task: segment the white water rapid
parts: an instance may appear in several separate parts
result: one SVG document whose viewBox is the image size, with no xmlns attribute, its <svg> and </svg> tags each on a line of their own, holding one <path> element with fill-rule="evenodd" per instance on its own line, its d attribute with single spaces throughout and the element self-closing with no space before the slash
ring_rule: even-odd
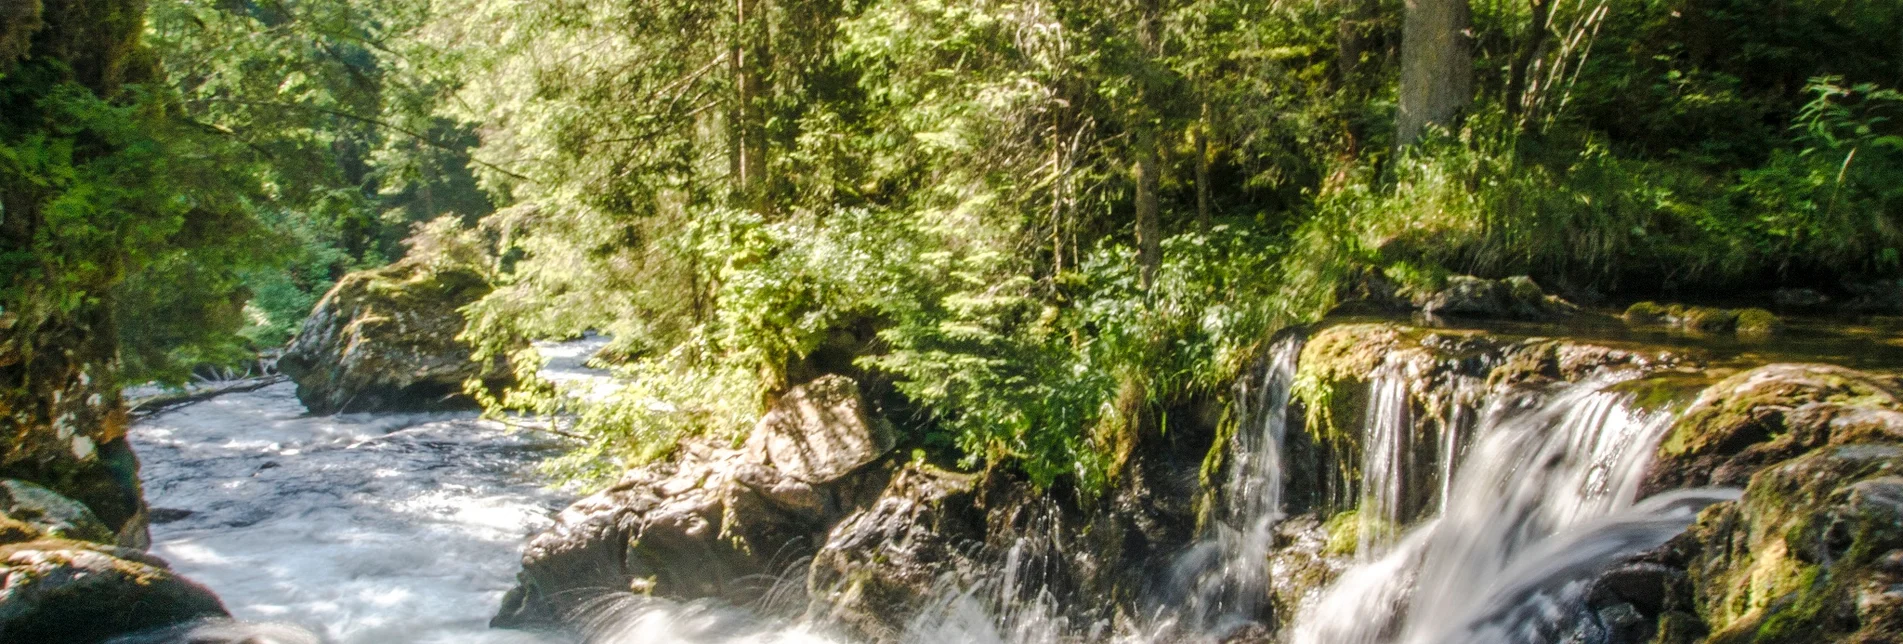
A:
<svg viewBox="0 0 1903 644">
<path fill-rule="evenodd" d="M 1651 451 L 1673 415 L 1636 410 L 1628 404 L 1629 396 L 1608 390 L 1609 381 L 1596 380 L 1560 386 L 1556 391 L 1499 396 L 1489 405 L 1476 431 L 1476 443 L 1456 468 L 1442 511 L 1389 546 L 1364 538 L 1363 562 L 1348 571 L 1293 627 L 1293 641 L 1299 644 L 1417 644 L 1554 641 L 1524 637 L 1537 631 L 1550 635 L 1567 606 L 1566 588 L 1576 594 L 1595 572 L 1625 556 L 1656 546 L 1683 530 L 1697 509 L 1736 493 L 1721 491 L 1691 491 L 1631 506 Z M 1388 431 L 1373 422 L 1370 450 Z M 1370 482 L 1386 480 L 1371 470 Z M 1370 468 L 1383 463 L 1370 456 Z M 1379 490 L 1363 499 L 1380 498 Z"/>
<path fill-rule="evenodd" d="M 142 475 L 153 516 L 153 551 L 186 576 L 214 589 L 239 620 L 295 624 L 337 644 L 540 644 L 565 641 L 551 636 L 487 628 L 487 623 L 518 570 L 521 544 L 565 504 L 567 495 L 549 491 L 535 478 L 534 465 L 554 447 L 533 433 L 514 432 L 469 413 L 307 415 L 288 382 L 249 392 L 227 394 L 148 418 L 132 428 L 131 438 L 143 462 Z M 574 380 L 590 376 L 579 364 L 600 343 L 599 339 L 546 347 L 552 374 Z"/>
</svg>

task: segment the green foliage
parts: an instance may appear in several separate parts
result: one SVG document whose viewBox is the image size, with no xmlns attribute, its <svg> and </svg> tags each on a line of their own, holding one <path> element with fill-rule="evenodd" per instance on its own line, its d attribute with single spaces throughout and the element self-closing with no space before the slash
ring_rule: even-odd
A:
<svg viewBox="0 0 1903 644">
<path fill-rule="evenodd" d="M 265 254 L 142 257 L 126 292 L 127 309 L 185 308 L 227 327 L 243 294 L 252 344 L 282 343 L 321 292 L 344 271 L 394 259 L 413 225 L 432 220 L 408 245 L 412 258 L 479 267 L 499 288 L 466 311 L 480 359 L 520 350 L 523 340 L 606 332 L 629 385 L 614 395 L 573 396 L 537 380 L 489 401 L 492 410 L 572 415 L 588 446 L 555 464 L 562 474 L 591 479 L 663 455 L 686 436 L 738 437 L 774 395 L 827 369 L 889 386 L 911 446 L 976 467 L 1020 469 L 1039 485 L 1073 484 L 1088 496 L 1112 486 L 1137 437 L 1169 429 L 1163 410 L 1195 397 L 1217 396 L 1277 326 L 1323 315 L 1374 266 L 1419 293 L 1455 274 L 1528 275 L 1561 291 L 1754 288 L 1768 282 L 1819 284 L 1898 277 L 1903 170 L 1894 36 L 1903 22 L 1895 3 L 1805 2 L 1766 12 L 1747 0 L 1647 0 L 1603 11 L 1596 3 L 1556 3 L 1551 25 L 1537 26 L 1522 2 L 1475 5 L 1477 102 L 1458 126 L 1401 150 L 1392 146 L 1401 4 L 1186 0 L 1149 16 L 1141 6 L 1097 0 L 687 2 L 646 0 L 532 2 L 380 0 L 366 3 L 154 3 L 149 33 L 182 97 L 177 109 L 227 172 L 200 177 L 219 201 L 197 210 L 248 223 Z M 170 235 L 175 228 L 85 227 L 117 194 L 74 189 L 55 215 L 78 245 Z M 1155 157 L 1162 254 L 1147 285 L 1135 253 L 1136 159 Z M 133 329 L 130 360 L 211 361 L 231 347 L 158 327 Z M 64 180 L 59 146 L 7 138 L 27 176 Z M 74 103 L 59 119 L 107 124 L 98 108 Z M 1333 400 L 1323 381 L 1302 381 L 1305 399 Z M 1522 96 L 1509 96 L 1511 69 L 1529 70 Z"/>
</svg>

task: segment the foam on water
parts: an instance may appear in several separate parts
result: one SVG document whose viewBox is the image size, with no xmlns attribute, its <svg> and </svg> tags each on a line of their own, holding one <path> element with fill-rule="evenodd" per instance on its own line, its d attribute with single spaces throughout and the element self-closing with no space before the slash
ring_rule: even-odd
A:
<svg viewBox="0 0 1903 644">
<path fill-rule="evenodd" d="M 534 634 L 487 629 L 487 622 L 518 569 L 520 547 L 528 535 L 545 526 L 567 496 L 546 490 L 532 477 L 533 465 L 550 446 L 531 434 L 514 434 L 470 414 L 356 414 L 325 417 L 307 417 L 288 382 L 252 392 L 225 395 L 151 418 L 134 427 L 130 435 L 141 457 L 148 501 L 154 509 L 153 551 L 187 576 L 213 588 L 240 620 L 297 623 L 340 644 L 429 643 L 541 643 L 561 640 Z"/>
</svg>

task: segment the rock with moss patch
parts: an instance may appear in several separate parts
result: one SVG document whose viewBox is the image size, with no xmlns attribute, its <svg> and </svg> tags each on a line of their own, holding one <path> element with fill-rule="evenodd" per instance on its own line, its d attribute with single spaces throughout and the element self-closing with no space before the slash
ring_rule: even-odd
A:
<svg viewBox="0 0 1903 644">
<path fill-rule="evenodd" d="M 1670 428 L 1641 487 L 1646 495 L 1669 489 L 1708 485 L 1741 486 L 1759 469 L 1825 445 L 1873 441 L 1903 442 L 1903 385 L 1896 378 L 1831 365 L 1811 364 L 1774 364 L 1736 374 L 1703 391 Z"/>
<path fill-rule="evenodd" d="M 1784 326 L 1782 319 L 1769 311 L 1761 308 L 1731 309 L 1698 306 L 1664 305 L 1649 300 L 1632 304 L 1621 316 L 1626 323 L 1633 326 L 1659 326 L 1697 336 L 1721 335 L 1735 333 L 1740 339 L 1757 340 L 1767 338 L 1781 331 Z"/>
<path fill-rule="evenodd" d="M 227 615 L 220 601 L 207 589 L 172 573 L 162 561 L 133 550 L 59 539 L 46 539 L 0 546 L 0 641 L 45 644 L 95 644 L 114 636 Z"/>
<path fill-rule="evenodd" d="M 36 484 L 13 479 L 0 480 L 0 514 L 31 527 L 34 535 L 107 544 L 113 544 L 117 537 L 84 505 Z"/>
<path fill-rule="evenodd" d="M 491 286 L 483 276 L 470 269 L 431 266 L 418 262 L 402 262 L 384 268 L 350 274 L 338 282 L 318 305 L 277 364 L 279 368 L 297 382 L 297 395 L 314 414 L 465 407 L 473 404 L 462 395 L 465 381 L 477 378 L 496 388 L 507 384 L 513 374 L 501 359 L 479 363 L 472 358 L 472 349 L 457 338 L 466 324 L 460 309 L 491 292 Z"/>
<path fill-rule="evenodd" d="M 1674 545 L 1686 554 L 1697 610 L 1712 643 L 1891 642 L 1903 627 L 1903 541 L 1903 447 L 1892 444 L 1852 444 L 1824 448 L 1764 470 L 1753 478 L 1742 501 L 1713 507 Z"/>
</svg>

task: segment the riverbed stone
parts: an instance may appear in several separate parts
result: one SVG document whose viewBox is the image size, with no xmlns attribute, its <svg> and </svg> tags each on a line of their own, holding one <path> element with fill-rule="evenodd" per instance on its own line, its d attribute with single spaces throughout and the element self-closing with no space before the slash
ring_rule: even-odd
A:
<svg viewBox="0 0 1903 644">
<path fill-rule="evenodd" d="M 227 616 L 224 606 L 208 589 L 172 573 L 163 561 L 134 550 L 61 539 L 44 539 L 0 546 L 0 641 L 45 644 L 95 644 L 116 635 L 153 629 L 204 618 Z"/>
<path fill-rule="evenodd" d="M 679 599 L 719 598 L 736 603 L 752 602 L 767 594 L 786 566 L 816 554 L 837 522 L 878 498 L 893 470 L 879 459 L 891 448 L 890 429 L 871 417 L 855 385 L 830 380 L 817 387 L 797 388 L 781 400 L 756 431 L 770 434 L 732 450 L 701 442 L 683 446 L 672 460 L 631 470 L 614 486 L 572 504 L 559 514 L 553 527 L 532 539 L 525 550 L 519 582 L 492 623 L 504 627 L 524 627 L 561 623 L 607 593 L 636 593 Z"/>
<path fill-rule="evenodd" d="M 427 410 L 469 406 L 473 403 L 462 394 L 465 381 L 478 379 L 493 387 L 505 386 L 513 376 L 505 360 L 475 361 L 471 347 L 457 338 L 466 324 L 460 309 L 491 292 L 491 286 L 484 276 L 472 269 L 406 261 L 383 268 L 348 274 L 325 295 L 276 365 L 296 382 L 298 398 L 315 414 L 404 410 Z"/>
</svg>

